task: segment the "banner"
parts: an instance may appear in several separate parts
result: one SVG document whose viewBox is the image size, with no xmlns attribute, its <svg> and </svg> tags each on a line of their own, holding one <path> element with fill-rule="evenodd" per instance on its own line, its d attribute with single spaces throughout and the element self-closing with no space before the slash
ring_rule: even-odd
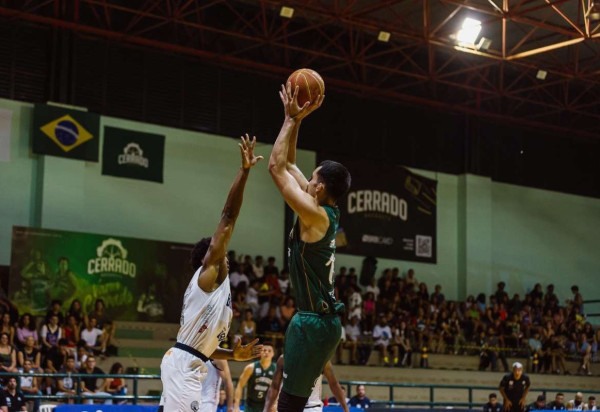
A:
<svg viewBox="0 0 600 412">
<path fill-rule="evenodd" d="M 0 109 L 0 162 L 6 162 L 10 161 L 11 136 L 12 118 L 13 112 L 9 110 Z"/>
<path fill-rule="evenodd" d="M 104 127 L 104 134 L 102 174 L 120 177 L 153 181 L 163 183 L 164 146 L 166 136 L 128 130 L 112 127 Z"/>
<path fill-rule="evenodd" d="M 402 167 L 344 159 L 338 160 L 350 170 L 352 182 L 349 192 L 338 204 L 341 213 L 340 226 L 336 240 L 338 253 L 432 263 L 436 263 L 436 194 L 437 182 L 413 173 Z"/>
<path fill-rule="evenodd" d="M 50 301 L 55 298 L 61 300 L 64 311 L 74 299 L 80 299 L 86 313 L 91 312 L 96 299 L 104 299 L 109 319 L 126 320 L 179 322 L 183 295 L 192 275 L 189 260 L 192 245 L 130 238 L 125 237 L 20 227 L 13 227 L 9 289 L 9 298 L 18 308 L 21 313 L 29 312 L 35 315 L 45 314 Z"/>
<path fill-rule="evenodd" d="M 33 153 L 97 162 L 99 149 L 99 132 L 100 116 L 96 114 L 41 104 L 35 104 L 33 114 L 32 149 Z"/>
</svg>

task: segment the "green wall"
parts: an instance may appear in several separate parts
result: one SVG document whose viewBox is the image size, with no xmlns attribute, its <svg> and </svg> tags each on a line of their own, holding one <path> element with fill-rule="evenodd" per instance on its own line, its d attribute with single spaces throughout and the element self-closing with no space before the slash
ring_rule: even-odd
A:
<svg viewBox="0 0 600 412">
<path fill-rule="evenodd" d="M 215 227 L 228 190 L 239 165 L 237 142 L 233 139 L 106 117 L 102 117 L 102 124 L 166 135 L 164 184 L 124 179 L 101 175 L 101 164 L 30 155 L 29 138 L 31 105 L 0 99 L 0 108 L 13 110 L 11 162 L 0 163 L 0 264 L 10 264 L 10 239 L 12 225 L 19 225 L 119 235 L 151 239 L 190 242 L 211 234 Z M 399 267 L 403 272 L 414 267 L 418 278 L 432 286 L 439 282 L 448 298 L 461 298 L 481 292 L 491 293 L 500 280 L 506 281 L 508 292 L 522 294 L 538 282 L 543 284 L 554 283 L 561 300 L 569 297 L 569 287 L 576 282 L 582 287 L 584 298 L 600 298 L 600 285 L 594 281 L 600 270 L 600 200 L 498 183 L 484 177 L 469 175 L 460 176 L 413 170 L 438 181 L 438 264 L 428 264 L 379 259 L 378 268 Z M 266 161 L 251 173 L 242 210 L 231 247 L 240 253 L 273 255 L 282 263 L 284 210 L 282 200 L 268 173 Z M 316 157 L 314 152 L 299 151 L 299 165 L 307 174 L 313 169 Z M 360 268 L 363 257 L 339 255 L 335 265 Z M 267 158 L 272 146 L 262 144 L 257 151 Z"/>
</svg>

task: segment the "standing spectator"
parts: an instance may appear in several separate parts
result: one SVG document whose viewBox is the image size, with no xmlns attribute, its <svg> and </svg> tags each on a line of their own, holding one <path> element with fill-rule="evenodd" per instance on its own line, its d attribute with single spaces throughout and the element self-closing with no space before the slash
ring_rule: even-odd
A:
<svg viewBox="0 0 600 412">
<path fill-rule="evenodd" d="M 4 332 L 0 334 L 0 372 L 17 372 L 16 350 L 15 350 L 14 346 L 10 344 L 9 339 L 9 335 Z"/>
<path fill-rule="evenodd" d="M 16 332 L 17 336 L 17 340 L 16 343 L 19 349 L 22 349 L 25 345 L 26 339 L 30 336 L 34 338 L 34 343 L 37 347 L 38 336 L 35 323 L 35 319 L 30 313 L 25 313 L 20 318 Z"/>
<path fill-rule="evenodd" d="M 505 282 L 502 281 L 497 284 L 497 289 L 494 295 L 495 298 L 497 303 L 499 304 L 501 303 L 506 305 L 509 301 L 508 293 L 505 290 L 505 286 L 506 286 Z"/>
<path fill-rule="evenodd" d="M 52 348 L 57 346 L 59 340 L 63 338 L 62 333 L 62 329 L 59 324 L 59 319 L 58 315 L 54 314 L 49 317 L 48 323 L 44 324 L 41 330 L 42 352 L 47 354 Z"/>
<path fill-rule="evenodd" d="M 372 293 L 373 295 L 373 300 L 376 301 L 380 293 L 380 288 L 377 286 L 376 281 L 374 276 L 370 281 L 369 285 L 366 287 L 365 291 L 368 295 L 368 293 Z"/>
<path fill-rule="evenodd" d="M 546 405 L 546 410 L 566 410 L 566 407 L 564 403 L 564 394 L 560 392 L 556 394 L 555 399 L 555 400 Z"/>
<path fill-rule="evenodd" d="M 574 399 L 570 400 L 567 404 L 567 409 L 570 410 L 578 410 L 576 411 L 586 410 L 584 401 L 583 403 L 583 398 L 584 396 L 582 392 L 577 392 L 575 395 Z"/>
<path fill-rule="evenodd" d="M 93 399 L 98 398 L 110 398 L 111 396 L 109 393 L 99 390 L 97 382 L 99 377 L 81 377 L 82 394 L 84 397 L 93 398 L 85 403 L 94 404 Z M 95 356 L 91 355 L 86 358 L 85 365 L 79 372 L 82 374 L 97 375 L 104 375 L 103 370 L 96 366 L 96 361 Z M 103 403 L 108 404 L 112 404 L 112 399 L 108 399 Z M 99 386 L 103 388 L 103 385 Z"/>
<path fill-rule="evenodd" d="M 546 408 L 545 400 L 546 400 L 544 395 L 542 394 L 537 397 L 536 401 L 528 405 L 526 409 L 526 412 L 531 412 L 541 410 L 545 410 Z"/>
<path fill-rule="evenodd" d="M 500 383 L 499 390 L 503 397 L 504 401 L 504 409 L 508 412 L 524 412 L 526 404 L 526 398 L 530 388 L 530 380 L 528 376 L 523 373 L 523 365 L 516 361 L 512 366 L 512 372 L 505 375 Z"/>
<path fill-rule="evenodd" d="M 27 400 L 28 396 L 35 395 L 43 395 L 38 386 L 38 378 L 30 375 L 35 371 L 32 368 L 32 362 L 29 360 L 25 360 L 22 371 L 19 376 L 20 378 L 19 386 L 26 400 Z M 34 412 L 38 411 L 40 403 L 40 399 L 38 398 L 28 402 L 33 402 L 33 410 Z"/>
<path fill-rule="evenodd" d="M 392 336 L 391 328 L 387 323 L 387 319 L 384 315 L 380 315 L 379 324 L 375 326 L 373 330 L 374 348 L 380 349 L 384 364 L 387 366 L 390 364 L 389 353 L 389 349 L 390 343 Z M 397 351 L 397 347 L 394 347 L 395 354 L 393 355 L 397 358 L 398 356 Z"/>
<path fill-rule="evenodd" d="M 9 377 L 7 385 L 2 392 L 0 400 L 0 406 L 3 412 L 14 412 L 27 411 L 26 403 L 24 397 L 22 393 L 17 391 L 17 381 L 15 377 Z"/>
<path fill-rule="evenodd" d="M 363 409 L 371 407 L 371 400 L 366 396 L 365 385 L 359 384 L 356 388 L 356 395 L 351 398 L 348 404 L 352 407 L 362 408 Z"/>
<path fill-rule="evenodd" d="M 101 350 L 101 343 L 99 338 L 102 336 L 102 330 L 96 327 L 97 321 L 94 316 L 90 316 L 86 328 L 81 331 L 81 338 L 86 344 L 86 350 L 89 352 L 99 353 Z"/>
<path fill-rule="evenodd" d="M 106 313 L 106 309 L 105 304 L 103 299 L 96 299 L 93 311 L 89 312 L 88 318 L 94 317 L 96 320 L 96 326 L 100 329 L 104 328 L 104 324 L 108 319 Z"/>
<path fill-rule="evenodd" d="M 597 410 L 596 400 L 595 396 L 589 396 L 588 401 L 585 408 L 587 410 L 593 411 Z"/>
<path fill-rule="evenodd" d="M 277 277 L 279 274 L 279 270 L 275 264 L 276 260 L 275 257 L 270 256 L 267 261 L 267 265 L 264 268 L 264 275 L 275 274 Z"/>
<path fill-rule="evenodd" d="M 498 402 L 496 393 L 491 393 L 488 398 L 488 402 L 483 406 L 483 412 L 501 412 L 503 408 L 502 404 Z"/>
<path fill-rule="evenodd" d="M 241 284 L 245 284 L 247 288 L 251 284 L 246 274 L 242 273 L 240 265 L 235 262 L 231 262 L 231 269 L 229 277 L 230 283 L 233 289 L 237 289 Z"/>
</svg>

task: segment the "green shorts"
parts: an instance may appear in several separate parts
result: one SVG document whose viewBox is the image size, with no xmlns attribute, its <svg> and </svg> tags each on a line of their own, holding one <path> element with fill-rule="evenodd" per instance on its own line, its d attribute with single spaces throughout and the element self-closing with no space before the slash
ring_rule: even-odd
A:
<svg viewBox="0 0 600 412">
<path fill-rule="evenodd" d="M 283 391 L 289 394 L 302 397 L 310 396 L 316 380 L 322 373 L 324 367 L 334 354 L 341 337 L 341 322 L 338 314 L 325 315 L 309 312 L 298 312 L 292 318 L 286 332 L 284 347 L 284 358 Z"/>
</svg>

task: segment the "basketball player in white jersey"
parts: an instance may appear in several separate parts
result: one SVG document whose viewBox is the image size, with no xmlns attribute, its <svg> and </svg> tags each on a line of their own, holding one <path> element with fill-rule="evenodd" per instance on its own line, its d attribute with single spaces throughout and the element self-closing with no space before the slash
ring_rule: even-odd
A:
<svg viewBox="0 0 600 412">
<path fill-rule="evenodd" d="M 311 393 L 304 408 L 304 412 L 323 412 L 322 391 L 322 378 L 325 376 L 331 391 L 339 403 L 344 412 L 349 412 L 345 394 L 335 375 L 331 361 L 328 361 L 323 371 L 323 374 L 318 377 L 315 383 Z M 277 402 L 283 377 L 284 355 L 281 355 L 277 362 L 276 371 L 271 386 L 268 390 L 265 405 L 264 412 L 276 412 L 277 408 Z"/>
<path fill-rule="evenodd" d="M 201 397 L 203 383 L 207 376 L 209 358 L 244 361 L 259 357 L 263 347 L 256 345 L 258 338 L 244 347 L 239 340 L 233 350 L 219 349 L 219 344 L 226 339 L 232 316 L 230 285 L 228 278 L 228 264 L 226 252 L 243 200 L 243 193 L 250 169 L 263 157 L 254 155 L 256 137 L 251 140 L 247 134 L 240 144 L 242 164 L 230 190 L 217 228 L 212 237 L 203 239 L 195 245 L 191 255 L 191 264 L 195 272 L 184 295 L 180 326 L 176 344 L 165 353 L 161 365 L 161 377 L 163 388 L 159 411 L 170 412 L 189 412 L 206 411 Z"/>
<path fill-rule="evenodd" d="M 208 371 L 207 378 L 203 383 L 201 396 L 203 409 L 207 412 L 216 412 L 219 401 L 219 396 L 221 385 L 223 382 L 226 395 L 227 403 L 227 412 L 233 412 L 234 388 L 228 363 L 226 360 L 216 359 L 207 363 Z"/>
</svg>

